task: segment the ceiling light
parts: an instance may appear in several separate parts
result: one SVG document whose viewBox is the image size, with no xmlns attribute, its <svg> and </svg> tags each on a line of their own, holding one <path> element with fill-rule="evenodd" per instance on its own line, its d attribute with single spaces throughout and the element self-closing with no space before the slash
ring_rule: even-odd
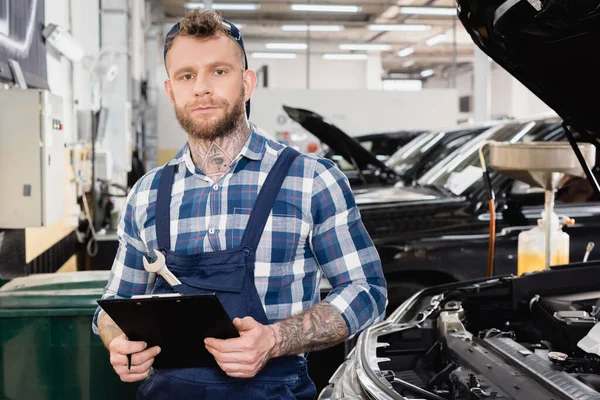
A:
<svg viewBox="0 0 600 400">
<path fill-rule="evenodd" d="M 399 57 L 406 57 L 414 53 L 414 49 L 410 47 L 401 50 L 397 53 Z"/>
<path fill-rule="evenodd" d="M 434 70 L 432 69 L 426 69 L 428 70 L 424 70 L 420 73 L 421 77 L 428 77 L 433 75 L 434 74 Z"/>
<path fill-rule="evenodd" d="M 427 31 L 431 29 L 431 25 L 417 24 L 372 24 L 367 27 L 371 30 L 376 31 L 389 31 L 410 32 L 420 32 Z"/>
<path fill-rule="evenodd" d="M 457 9 L 453 7 L 401 7 L 400 12 L 404 14 L 426 15 L 447 16 L 453 16 L 457 15 Z"/>
<path fill-rule="evenodd" d="M 319 12 L 337 12 L 356 13 L 360 11 L 361 7 L 353 5 L 330 5 L 308 4 L 292 4 L 290 6 L 291 10 L 296 11 Z"/>
<path fill-rule="evenodd" d="M 297 57 L 296 53 L 273 53 L 255 52 L 251 54 L 253 58 L 268 59 L 296 59 Z"/>
<path fill-rule="evenodd" d="M 324 53 L 323 58 L 327 60 L 366 60 L 368 55 L 364 54 L 347 54 L 331 53 L 329 54 L 325 54 Z"/>
<path fill-rule="evenodd" d="M 305 43 L 268 43 L 264 46 L 268 49 L 275 50 L 303 50 L 307 49 L 308 45 Z"/>
<path fill-rule="evenodd" d="M 260 6 L 255 3 L 212 3 L 211 8 L 215 10 L 223 10 L 246 11 L 252 11 L 257 10 Z M 205 8 L 205 4 L 201 2 L 186 2 L 186 8 L 191 9 Z"/>
<path fill-rule="evenodd" d="M 382 44 L 342 44 L 338 47 L 342 50 L 348 50 L 369 51 L 386 51 L 390 49 L 390 45 Z"/>
<path fill-rule="evenodd" d="M 432 46 L 436 45 L 437 44 L 446 39 L 446 35 L 445 34 L 441 34 L 427 40 L 426 43 L 427 45 Z"/>
<path fill-rule="evenodd" d="M 342 30 L 344 26 L 338 25 L 284 25 L 280 28 L 284 31 L 299 32 L 305 32 L 309 30 L 312 32 L 337 32 Z"/>
</svg>

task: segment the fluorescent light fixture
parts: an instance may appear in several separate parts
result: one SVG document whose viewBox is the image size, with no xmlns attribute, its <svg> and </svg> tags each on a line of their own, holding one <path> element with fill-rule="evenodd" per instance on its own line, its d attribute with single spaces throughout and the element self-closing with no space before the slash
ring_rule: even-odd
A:
<svg viewBox="0 0 600 400">
<path fill-rule="evenodd" d="M 424 70 L 420 73 L 421 77 L 428 77 L 434 75 L 434 70 L 432 69 L 426 69 L 428 70 Z"/>
<path fill-rule="evenodd" d="M 353 50 L 362 51 L 386 51 L 390 49 L 390 45 L 382 44 L 342 44 L 338 46 L 342 50 L 348 50 L 355 51 Z"/>
<path fill-rule="evenodd" d="M 364 54 L 349 54 L 333 53 L 323 54 L 323 58 L 327 60 L 366 60 L 368 55 Z"/>
<path fill-rule="evenodd" d="M 60 53 L 71 61 L 74 62 L 78 62 L 82 60 L 85 55 L 85 52 L 81 45 L 77 42 L 69 32 L 60 26 L 53 24 L 48 24 L 43 30 L 42 34 L 46 41 L 48 43 Z"/>
<path fill-rule="evenodd" d="M 399 11 L 403 14 L 424 15 L 447 16 L 452 16 L 457 15 L 457 9 L 453 7 L 401 7 Z"/>
<path fill-rule="evenodd" d="M 255 3 L 212 3 L 211 8 L 215 10 L 222 10 L 245 11 L 252 11 L 257 10 L 260 6 Z M 186 8 L 191 9 L 201 9 L 205 8 L 205 4 L 201 2 L 186 2 Z"/>
<path fill-rule="evenodd" d="M 406 57 L 414 53 L 414 49 L 410 47 L 406 48 L 401 50 L 397 53 L 399 57 Z"/>
<path fill-rule="evenodd" d="M 431 25 L 417 24 L 372 24 L 367 27 L 373 31 L 386 31 L 409 32 L 422 32 L 427 31 L 431 29 Z"/>
<path fill-rule="evenodd" d="M 268 43 L 264 46 L 268 49 L 275 50 L 303 50 L 307 49 L 308 45 L 305 43 Z"/>
<path fill-rule="evenodd" d="M 290 6 L 291 10 L 295 11 L 316 12 L 335 12 L 352 13 L 356 13 L 360 11 L 361 7 L 353 5 L 346 5 L 312 4 L 291 4 Z"/>
<path fill-rule="evenodd" d="M 296 59 L 297 57 L 296 53 L 280 53 L 260 52 L 256 52 L 252 53 L 252 58 L 267 59 Z"/>
<path fill-rule="evenodd" d="M 297 32 L 305 32 L 310 30 L 312 32 L 337 32 L 342 30 L 344 26 L 338 25 L 284 25 L 280 28 L 284 31 Z"/>
<path fill-rule="evenodd" d="M 446 39 L 446 35 L 445 34 L 441 34 L 436 36 L 435 36 L 425 41 L 428 46 L 433 46 L 437 44 Z"/>
</svg>

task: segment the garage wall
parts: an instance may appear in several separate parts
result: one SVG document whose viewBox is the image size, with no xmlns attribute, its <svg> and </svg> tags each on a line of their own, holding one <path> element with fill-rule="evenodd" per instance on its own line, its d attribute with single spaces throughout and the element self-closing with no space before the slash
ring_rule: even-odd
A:
<svg viewBox="0 0 600 400">
<path fill-rule="evenodd" d="M 310 89 L 367 89 L 367 60 L 351 61 L 343 61 L 325 60 L 319 55 L 311 55 L 309 67 L 310 77 Z M 259 59 L 249 58 L 249 65 L 251 69 L 257 70 L 264 65 L 268 66 L 268 87 L 272 89 L 305 89 L 307 78 L 306 55 L 298 55 L 297 59 L 293 60 L 267 59 Z"/>
<path fill-rule="evenodd" d="M 431 129 L 452 126 L 456 123 L 458 116 L 458 104 L 456 91 L 452 89 L 434 89 L 415 92 L 388 92 L 369 90 L 339 90 L 269 89 L 257 88 L 252 97 L 251 121 L 274 137 L 287 132 L 293 135 L 304 137 L 308 134 L 301 126 L 288 118 L 283 109 L 283 105 L 309 109 L 332 121 L 338 127 L 351 136 L 368 133 L 386 132 L 404 129 Z M 173 108 L 164 92 L 158 95 L 158 130 L 159 160 L 158 165 L 162 165 L 175 155 L 187 139 L 185 132 L 181 129 L 174 115 Z M 300 138 L 300 142 L 312 139 Z"/>
<path fill-rule="evenodd" d="M 491 63 L 490 86 L 490 113 L 492 118 L 510 117 L 513 118 L 525 118 L 553 111 L 528 89 L 512 76 L 503 68 L 493 62 Z M 474 92 L 474 78 L 472 70 L 468 70 L 461 73 L 457 76 L 457 91 L 459 97 L 466 96 L 472 96 Z M 427 80 L 424 86 L 426 88 L 441 88 L 448 87 L 448 80 L 438 77 L 434 77 Z M 461 114 L 461 117 L 467 117 L 471 114 Z"/>
</svg>

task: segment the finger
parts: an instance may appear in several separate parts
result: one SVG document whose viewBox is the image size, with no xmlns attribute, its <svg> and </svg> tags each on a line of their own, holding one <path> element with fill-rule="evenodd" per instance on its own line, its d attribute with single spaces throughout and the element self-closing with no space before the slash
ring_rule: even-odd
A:
<svg viewBox="0 0 600 400">
<path fill-rule="evenodd" d="M 156 358 L 152 358 L 139 365 L 136 365 L 132 364 L 131 367 L 128 372 L 132 374 L 137 374 L 144 373 L 148 372 L 150 368 L 153 364 Z"/>
<path fill-rule="evenodd" d="M 110 362 L 113 367 L 119 367 L 117 366 L 127 365 L 128 359 L 127 361 L 127 356 L 119 353 L 114 352 L 110 352 Z"/>
<path fill-rule="evenodd" d="M 121 354 L 131 354 L 140 352 L 146 349 L 147 345 L 144 341 L 129 341 L 123 335 L 111 341 L 111 349 Z"/>
<path fill-rule="evenodd" d="M 240 338 L 225 339 L 227 340 L 212 338 L 207 338 L 204 342 L 206 346 L 209 346 L 221 352 L 241 352 L 248 351 L 250 348 L 247 338 L 239 337 Z"/>
<path fill-rule="evenodd" d="M 222 363 L 218 362 L 219 367 L 226 373 L 229 375 L 232 374 L 243 374 L 253 376 L 252 372 L 255 369 L 251 366 L 238 363 Z"/>
<path fill-rule="evenodd" d="M 250 353 L 242 352 L 224 353 L 217 350 L 213 348 L 207 346 L 207 350 L 214 356 L 217 362 L 226 363 L 237 363 L 247 365 L 255 363 L 254 357 Z"/>
<path fill-rule="evenodd" d="M 147 378 L 149 373 L 150 372 L 145 372 L 147 373 L 133 374 L 124 374 L 120 375 L 121 380 L 124 382 L 136 382 Z"/>
<path fill-rule="evenodd" d="M 258 323 L 251 317 L 246 317 L 242 319 L 236 317 L 233 321 L 234 326 L 239 330 L 237 331 L 245 331 L 250 330 L 257 326 Z"/>
<path fill-rule="evenodd" d="M 132 366 L 135 365 L 140 365 L 144 363 L 149 360 L 153 359 L 159 354 L 161 349 L 157 346 L 153 346 L 153 347 L 141 352 L 133 354 L 131 358 L 131 362 Z"/>
</svg>

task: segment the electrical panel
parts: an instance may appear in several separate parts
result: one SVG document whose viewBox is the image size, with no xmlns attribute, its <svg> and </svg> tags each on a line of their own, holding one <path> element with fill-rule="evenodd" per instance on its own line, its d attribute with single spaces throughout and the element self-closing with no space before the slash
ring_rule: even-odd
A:
<svg viewBox="0 0 600 400">
<path fill-rule="evenodd" d="M 66 157 L 64 142 L 64 124 L 61 98 L 46 90 L 34 89 L 0 90 L 0 228 L 17 229 L 31 227 L 50 226 L 65 216 L 65 200 L 66 192 L 65 169 Z"/>
</svg>

